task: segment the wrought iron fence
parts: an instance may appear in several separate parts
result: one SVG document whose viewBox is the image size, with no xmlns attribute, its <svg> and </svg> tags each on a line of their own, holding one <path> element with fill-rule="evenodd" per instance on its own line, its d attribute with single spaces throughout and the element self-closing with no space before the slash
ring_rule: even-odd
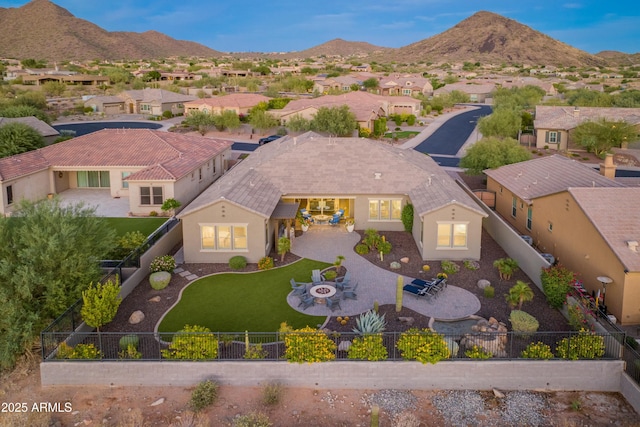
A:
<svg viewBox="0 0 640 427">
<path fill-rule="evenodd" d="M 178 219 L 171 217 L 147 238 L 144 243 L 134 250 L 124 260 L 107 261 L 103 267 L 109 268 L 99 281 L 101 284 L 116 278 L 123 279 L 123 268 L 139 268 L 140 264 L 140 256 L 179 223 Z M 82 322 L 80 311 L 82 307 L 82 299 L 79 299 L 49 325 L 43 330 L 42 334 L 57 333 L 71 335 Z M 46 356 L 43 345 L 43 356 Z M 41 337 L 43 343 L 45 338 Z"/>
<path fill-rule="evenodd" d="M 43 355 L 45 361 L 61 361 L 59 347 L 63 343 L 73 346 L 91 344 L 100 352 L 99 360 L 105 361 L 122 360 L 141 360 L 148 361 L 174 359 L 168 351 L 176 336 L 180 337 L 180 354 L 187 356 L 181 360 L 286 360 L 286 349 L 283 334 L 277 333 L 240 332 L 218 333 L 195 332 L 183 333 L 123 333 L 105 332 L 76 333 L 42 332 Z M 616 360 L 623 357 L 621 343 L 625 338 L 614 334 L 591 334 L 594 339 L 584 340 L 578 332 L 539 332 L 526 335 L 512 332 L 502 333 L 498 332 L 465 334 L 463 335 L 441 335 L 450 351 L 450 360 L 475 360 L 465 351 L 473 345 L 483 348 L 486 353 L 491 353 L 491 360 L 523 359 L 522 353 L 530 344 L 541 343 L 548 345 L 555 359 L 568 358 L 559 356 L 571 349 L 578 358 L 606 360 Z M 350 348 L 360 335 L 349 333 L 326 333 L 327 342 L 336 360 L 350 360 Z M 397 345 L 399 339 L 407 333 L 387 332 L 380 334 L 387 357 L 383 360 L 405 360 Z M 588 356 L 601 344 L 604 353 L 595 357 Z M 415 340 L 416 346 L 421 338 L 420 334 L 408 335 L 409 342 Z M 134 343 L 135 351 L 127 351 L 127 343 Z M 305 333 L 293 332 L 299 336 Z"/>
</svg>

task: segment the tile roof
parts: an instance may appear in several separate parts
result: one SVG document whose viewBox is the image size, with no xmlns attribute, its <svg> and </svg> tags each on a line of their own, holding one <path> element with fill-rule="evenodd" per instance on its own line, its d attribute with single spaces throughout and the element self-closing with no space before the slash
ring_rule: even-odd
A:
<svg viewBox="0 0 640 427">
<path fill-rule="evenodd" d="M 488 169 L 483 172 L 519 198 L 530 204 L 533 199 L 564 191 L 571 187 L 624 187 L 624 184 L 612 180 L 601 175 L 594 169 L 589 166 L 557 154 L 551 156 L 538 158 L 531 160 L 503 166 L 496 169 Z"/>
<path fill-rule="evenodd" d="M 583 122 L 588 121 L 594 121 L 603 118 L 610 120 L 623 120 L 630 124 L 640 124 L 640 108 L 615 108 L 593 107 L 541 106 L 536 106 L 536 110 L 534 124 L 534 128 L 569 130 L 574 128 Z"/>
<path fill-rule="evenodd" d="M 574 198 L 587 217 L 593 224 L 622 263 L 629 271 L 640 272 L 640 249 L 636 252 L 632 251 L 626 243 L 628 241 L 640 241 L 640 211 L 639 207 L 640 193 L 640 188 L 570 188 L 569 192 Z"/>
<path fill-rule="evenodd" d="M 131 175 L 131 179 L 180 179 L 200 165 L 231 147 L 232 141 L 220 140 L 192 135 L 187 135 L 144 129 L 105 129 L 21 155 L 0 159 L 0 175 L 4 180 L 24 175 L 30 171 L 40 170 L 48 167 L 61 168 L 84 168 L 95 169 L 101 167 L 123 167 L 150 168 Z"/>
<path fill-rule="evenodd" d="M 189 95 L 185 95 L 161 89 L 146 88 L 141 90 L 131 90 L 125 91 L 117 96 L 124 99 L 129 97 L 141 102 L 157 102 L 161 103 L 186 102 L 198 99 L 196 96 Z"/>
<path fill-rule="evenodd" d="M 185 106 L 191 106 L 191 107 L 203 105 L 207 105 L 213 107 L 228 107 L 232 106 L 242 108 L 252 107 L 261 102 L 267 102 L 271 99 L 261 94 L 228 94 L 230 95 L 218 96 L 210 98 L 198 99 L 185 103 Z"/>
<path fill-rule="evenodd" d="M 25 124 L 33 128 L 39 132 L 43 137 L 51 136 L 55 136 L 60 135 L 58 131 L 45 122 L 33 116 L 28 117 L 8 118 L 0 117 L 0 127 L 6 124 L 17 122 Z"/>
<path fill-rule="evenodd" d="M 233 168 L 182 211 L 182 215 L 201 209 L 221 199 L 230 200 L 266 217 L 270 216 L 282 196 L 292 197 L 298 195 L 320 196 L 402 194 L 410 195 L 416 214 L 422 215 L 449 203 L 457 203 L 484 215 L 483 211 L 474 202 L 431 158 L 414 150 L 405 150 L 380 142 L 359 138 L 329 138 L 310 132 L 298 137 L 287 137 L 279 139 L 261 147 Z"/>
</svg>

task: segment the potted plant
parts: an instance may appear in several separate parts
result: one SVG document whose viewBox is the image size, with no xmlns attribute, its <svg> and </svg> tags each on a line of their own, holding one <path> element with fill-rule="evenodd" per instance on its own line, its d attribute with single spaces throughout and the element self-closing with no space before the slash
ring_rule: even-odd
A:
<svg viewBox="0 0 640 427">
<path fill-rule="evenodd" d="M 355 222 L 353 219 L 349 218 L 350 219 L 346 219 L 345 224 L 347 231 L 351 233 L 352 232 L 354 231 L 355 226 Z"/>
<path fill-rule="evenodd" d="M 518 269 L 518 264 L 516 260 L 509 258 L 501 258 L 494 261 L 493 266 L 497 268 L 499 272 L 501 280 L 509 280 L 514 272 Z"/>
<path fill-rule="evenodd" d="M 308 230 L 311 224 L 310 220 L 306 218 L 303 218 L 300 223 L 301 223 L 301 228 L 303 232 L 309 231 Z"/>
</svg>

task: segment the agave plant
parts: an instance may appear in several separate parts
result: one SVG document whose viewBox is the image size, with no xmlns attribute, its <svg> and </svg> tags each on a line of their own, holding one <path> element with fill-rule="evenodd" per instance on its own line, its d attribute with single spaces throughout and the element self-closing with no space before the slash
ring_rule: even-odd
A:
<svg viewBox="0 0 640 427">
<path fill-rule="evenodd" d="M 361 335 L 374 334 L 384 331 L 386 324 L 385 315 L 383 314 L 381 315 L 375 311 L 370 310 L 365 313 L 360 315 L 356 320 L 356 326 L 352 331 Z"/>
</svg>

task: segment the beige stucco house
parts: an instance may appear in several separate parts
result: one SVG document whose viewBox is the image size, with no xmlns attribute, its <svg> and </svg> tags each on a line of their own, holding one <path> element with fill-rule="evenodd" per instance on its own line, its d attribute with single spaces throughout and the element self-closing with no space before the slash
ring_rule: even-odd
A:
<svg viewBox="0 0 640 427">
<path fill-rule="evenodd" d="M 212 114 L 220 114 L 224 111 L 233 111 L 239 115 L 247 115 L 248 111 L 262 102 L 266 103 L 271 99 L 261 94 L 228 94 L 230 95 L 219 96 L 208 98 L 198 99 L 185 103 L 185 116 L 194 111 L 199 111 Z"/>
<path fill-rule="evenodd" d="M 186 205 L 223 174 L 233 142 L 208 138 L 142 129 L 105 129 L 40 149 L 18 155 L 0 159 L 0 184 L 2 188 L 0 199 L 0 213 L 7 216 L 14 210 L 21 199 L 35 201 L 46 198 L 50 194 L 60 193 L 68 189 L 103 189 L 106 197 L 129 198 L 130 215 L 148 215 L 152 210 L 161 213 L 161 206 L 166 199 L 173 198 Z"/>
<path fill-rule="evenodd" d="M 196 96 L 182 94 L 160 89 L 146 88 L 142 90 L 134 90 L 124 91 L 115 96 L 95 96 L 84 102 L 85 107 L 91 107 L 95 112 L 107 114 L 143 114 L 157 116 L 161 116 L 165 111 L 169 111 L 174 115 L 179 115 L 185 113 L 185 103 L 197 99 Z"/>
<path fill-rule="evenodd" d="M 558 262 L 573 271 L 589 292 L 605 291 L 598 277 L 606 276 L 614 281 L 606 287 L 606 307 L 623 324 L 640 323 L 640 251 L 634 242 L 640 241 L 640 187 L 627 187 L 612 179 L 603 176 L 588 166 L 558 155 L 554 155 L 485 171 L 487 177 L 487 189 L 496 193 L 496 211 L 521 234 L 533 237 L 533 243 L 540 251 L 553 254 Z"/>
<path fill-rule="evenodd" d="M 571 131 L 583 122 L 604 119 L 615 121 L 622 120 L 630 124 L 636 125 L 640 133 L 640 108 L 615 108 L 593 107 L 551 106 L 536 106 L 534 125 L 536 136 L 536 147 L 560 150 L 565 150 L 571 145 Z"/>
<path fill-rule="evenodd" d="M 284 137 L 263 146 L 234 167 L 184 209 L 178 216 L 182 220 L 185 261 L 195 263 L 226 263 L 233 255 L 242 255 L 254 263 L 269 254 L 277 237 L 287 233 L 300 208 L 306 208 L 314 215 L 329 215 L 343 208 L 345 217 L 354 219 L 357 229 L 374 228 L 381 231 L 403 231 L 401 212 L 408 203 L 413 204 L 414 214 L 412 235 L 424 260 L 442 260 L 480 259 L 482 219 L 486 215 L 468 195 L 429 157 L 415 151 L 396 148 L 380 142 L 359 138 L 328 138 L 310 132 L 298 137 Z"/>
</svg>

